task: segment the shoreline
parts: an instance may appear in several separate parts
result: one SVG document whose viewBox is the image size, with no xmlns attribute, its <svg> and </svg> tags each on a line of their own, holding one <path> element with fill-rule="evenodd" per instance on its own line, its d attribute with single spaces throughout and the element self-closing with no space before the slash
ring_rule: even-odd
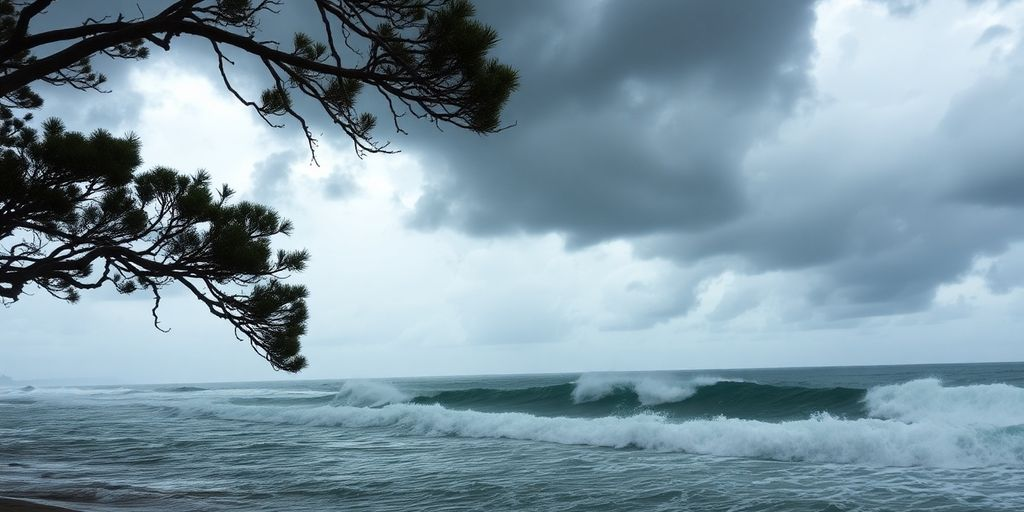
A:
<svg viewBox="0 0 1024 512">
<path fill-rule="evenodd" d="M 0 497 L 0 510 L 7 512 L 77 512 L 75 510 L 63 507 L 43 504 L 27 500 L 14 498 Z"/>
</svg>

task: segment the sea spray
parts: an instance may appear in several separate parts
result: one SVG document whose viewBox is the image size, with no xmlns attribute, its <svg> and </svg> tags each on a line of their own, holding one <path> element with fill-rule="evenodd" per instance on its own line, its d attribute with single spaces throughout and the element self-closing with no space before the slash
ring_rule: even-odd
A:
<svg viewBox="0 0 1024 512">
<path fill-rule="evenodd" d="M 959 425 L 976 425 L 1006 427 L 1024 425 L 1024 388 L 1003 384 L 985 384 L 945 387 L 939 379 L 927 378 L 904 383 L 874 387 L 867 392 L 865 399 L 871 417 L 908 422 L 938 422 Z"/>
<path fill-rule="evenodd" d="M 605 397 L 621 389 L 628 389 L 636 394 L 642 405 L 654 405 L 681 401 L 694 395 L 700 386 L 707 386 L 726 380 L 717 377 L 699 376 L 682 382 L 662 376 L 650 375 L 600 373 L 583 374 L 576 382 L 572 395 L 573 400 L 577 403 L 591 402 Z"/>
<path fill-rule="evenodd" d="M 408 401 L 411 397 L 401 391 L 391 384 L 381 381 L 357 379 L 359 380 L 348 380 L 344 382 L 334 399 L 334 404 L 362 407 L 378 407 L 383 405 Z"/>
</svg>

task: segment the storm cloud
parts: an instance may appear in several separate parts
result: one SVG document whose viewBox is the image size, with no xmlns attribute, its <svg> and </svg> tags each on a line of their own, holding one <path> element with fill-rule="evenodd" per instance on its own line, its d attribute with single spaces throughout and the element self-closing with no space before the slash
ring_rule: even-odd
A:
<svg viewBox="0 0 1024 512">
<path fill-rule="evenodd" d="M 408 222 L 419 230 L 449 227 L 481 238 L 520 233 L 559 233 L 571 249 L 617 239 L 631 239 L 644 257 L 669 259 L 684 267 L 714 260 L 739 273 L 802 272 L 809 285 L 791 290 L 827 318 L 839 319 L 908 313 L 928 308 L 937 287 L 962 277 L 979 257 L 998 255 L 1020 236 L 1024 156 L 1019 139 L 1024 118 L 1020 50 L 992 56 L 1012 72 L 980 77 L 963 90 L 923 82 L 917 91 L 880 90 L 865 78 L 863 91 L 844 99 L 822 91 L 812 76 L 816 53 L 814 5 L 808 2 L 736 3 L 719 2 L 609 3 L 597 5 L 584 16 L 561 8 L 514 4 L 480 11 L 503 34 L 502 57 L 522 69 L 523 86 L 509 107 L 508 118 L 519 125 L 484 140 L 446 133 L 414 146 L 437 164 Z M 927 2 L 885 2 L 888 26 L 913 23 Z M 944 95 L 949 102 L 926 115 L 902 118 L 891 117 Z M 1000 24 L 970 41 L 994 44 L 1013 31 Z M 664 309 L 638 328 L 689 312 L 689 306 Z M 860 47 L 879 42 L 844 39 L 849 60 Z M 857 108 L 857 102 L 891 102 L 880 109 Z"/>
<path fill-rule="evenodd" d="M 960 89 L 922 81 L 915 90 L 880 89 L 868 79 L 849 98 L 824 89 L 814 74 L 823 48 L 815 35 L 821 3 L 807 0 L 750 3 L 685 1 L 556 3 L 532 0 L 517 2 L 477 2 L 478 15 L 502 35 L 495 56 L 521 70 L 522 83 L 505 113 L 510 128 L 489 138 L 402 120 L 411 136 L 396 139 L 396 146 L 418 158 L 425 171 L 421 192 L 405 219 L 408 226 L 429 233 L 446 227 L 479 238 L 556 233 L 571 251 L 614 240 L 630 240 L 641 257 L 670 260 L 691 273 L 673 285 L 686 290 L 654 293 L 670 297 L 624 324 L 642 328 L 691 311 L 700 280 L 726 270 L 751 275 L 773 272 L 801 272 L 807 284 L 798 294 L 827 317 L 842 318 L 907 313 L 927 308 L 937 287 L 965 274 L 979 257 L 998 256 L 1020 237 L 1024 155 L 1018 140 L 1023 117 L 1024 58 L 1014 29 L 1005 23 L 987 24 L 966 48 L 976 53 L 990 52 L 995 66 L 1010 72 L 983 74 Z M 295 150 L 268 156 L 253 172 L 254 197 L 264 200 L 287 195 L 290 171 L 284 160 L 296 160 Z M 86 126 L 130 125 L 137 117 L 139 93 L 127 93 L 118 108 L 66 109 Z M 46 23 L 139 10 L 134 4 L 122 2 L 102 5 L 67 3 L 52 9 Z M 871 0 L 891 24 L 911 24 L 935 5 L 924 0 Z M 277 40 L 318 22 L 314 13 L 287 7 L 263 28 Z M 354 175 L 337 166 L 320 183 L 326 198 L 346 198 L 358 191 Z M 209 53 L 186 38 L 176 41 L 175 51 L 212 80 L 219 79 Z M 891 43 L 884 34 L 848 34 L 841 42 L 844 65 L 854 65 L 866 46 Z M 252 91 L 261 87 L 257 66 L 242 58 L 230 72 Z M 112 88 L 124 89 L 126 66 L 108 66 Z M 1013 2 L 970 1 L 958 6 L 999 11 Z M 73 104 L 79 91 L 52 91 L 57 105 Z M 915 103 L 944 99 L 926 115 L 912 116 Z M 370 111 L 381 106 L 371 94 L 361 99 Z M 883 108 L 856 107 L 877 101 Z"/>
<path fill-rule="evenodd" d="M 518 125 L 496 136 L 484 139 L 458 134 L 417 138 L 411 145 L 437 165 L 411 219 L 411 225 L 425 229 L 450 225 L 477 235 L 556 232 L 565 235 L 570 246 L 583 246 L 614 238 L 664 232 L 704 230 L 736 218 L 747 207 L 737 176 L 745 149 L 784 119 L 810 87 L 805 72 L 814 47 L 810 36 L 815 16 L 810 2 L 791 1 L 748 5 L 718 2 L 669 2 L 636 5 L 598 2 L 585 11 L 576 6 L 542 3 L 482 4 L 480 17 L 495 24 L 503 39 L 498 56 L 521 70 L 522 89 L 513 97 L 505 117 Z"/>
<path fill-rule="evenodd" d="M 1020 360 L 1024 269 L 1024 3 L 1004 0 L 622 1 L 479 0 L 477 16 L 500 34 L 495 56 L 520 70 L 521 84 L 503 116 L 507 130 L 484 137 L 406 117 L 399 120 L 407 135 L 395 132 L 385 105 L 370 90 L 359 97 L 359 107 L 381 115 L 375 135 L 402 153 L 358 158 L 313 106 L 297 101 L 321 142 L 314 166 L 299 127 L 270 128 L 225 90 L 208 46 L 185 36 L 141 64 L 96 59 L 114 95 L 41 87 L 47 102 L 41 114 L 62 116 L 71 128 L 139 132 L 147 165 L 166 165 L 186 171 L 204 168 L 239 190 L 239 197 L 271 204 L 296 225 L 281 247 L 309 249 L 311 268 L 293 278 L 310 286 L 310 331 L 304 342 L 314 377 L 534 372 L 545 371 Z M 168 295 L 165 313 L 174 338 L 152 330 L 149 297 L 120 298 L 97 292 L 55 318 L 45 296 L 11 309 L 8 333 L 0 333 L 13 367 L 32 375 L 70 374 L 110 376 L 108 353 L 131 362 L 137 379 L 265 378 L 255 363 L 226 375 L 222 362 L 237 355 L 229 332 L 181 295 Z M 56 2 L 36 29 L 73 24 L 88 16 L 137 12 L 136 2 Z M 316 32 L 320 18 L 300 3 L 287 2 L 261 26 L 267 37 L 287 42 L 294 31 Z M 240 91 L 255 95 L 268 84 L 258 62 L 239 55 L 229 72 Z M 186 372 L 166 368 L 171 353 Z"/>
</svg>

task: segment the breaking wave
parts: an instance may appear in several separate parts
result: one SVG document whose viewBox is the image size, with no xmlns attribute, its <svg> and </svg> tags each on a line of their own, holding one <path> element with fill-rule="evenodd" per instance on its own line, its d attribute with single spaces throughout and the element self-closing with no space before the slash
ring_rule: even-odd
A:
<svg viewBox="0 0 1024 512">
<path fill-rule="evenodd" d="M 908 422 L 928 422 L 961 425 L 983 425 L 1005 427 L 1024 426 L 1024 388 L 1003 384 L 992 384 L 946 387 L 938 379 L 930 378 L 893 385 L 881 386 L 870 389 L 865 398 L 869 413 L 873 417 Z"/>
<path fill-rule="evenodd" d="M 471 388 L 415 394 L 383 381 L 349 380 L 333 392 L 260 389 L 256 396 L 240 396 L 241 392 L 176 392 L 177 399 L 160 402 L 176 415 L 328 428 L 391 428 L 396 434 L 504 439 L 784 461 L 900 466 L 950 467 L 1024 466 L 1024 388 L 1003 384 L 945 386 L 938 379 L 924 379 L 866 389 L 782 386 L 704 377 L 676 380 L 661 377 L 606 375 L 582 376 L 573 382 L 524 388 Z M 118 399 L 104 391 L 111 399 L 154 400 L 144 393 Z M 45 399 L 49 393 L 32 392 L 33 399 Z M 4 407 L 19 407 L 10 395 Z"/>
<path fill-rule="evenodd" d="M 378 407 L 388 404 L 405 402 L 411 398 L 394 386 L 384 382 L 369 380 L 349 380 L 344 383 L 334 399 L 335 404 L 342 405 L 364 407 Z"/>
<path fill-rule="evenodd" d="M 682 401 L 694 395 L 699 387 L 711 385 L 728 380 L 715 377 L 697 377 L 693 379 L 680 382 L 669 377 L 653 376 L 637 376 L 617 374 L 584 374 L 578 379 L 572 392 L 572 400 L 577 403 L 591 402 L 612 395 L 618 391 L 626 390 L 635 394 L 641 405 L 655 405 Z"/>
<path fill-rule="evenodd" d="M 405 435 L 419 435 L 509 439 L 614 448 L 626 448 L 755 459 L 892 466 L 963 467 L 1024 466 L 1024 389 L 1006 385 L 944 387 L 934 378 L 863 390 L 844 388 L 822 389 L 774 386 L 708 379 L 655 388 L 641 381 L 602 379 L 523 389 L 472 389 L 411 398 L 390 384 L 371 381 L 348 381 L 329 403 L 308 404 L 302 407 L 227 404 L 209 402 L 185 408 L 183 412 L 239 421 L 268 422 L 330 428 L 393 428 Z M 688 405 L 696 410 L 710 410 L 710 404 L 730 400 L 749 408 L 754 399 L 765 400 L 762 408 L 808 409 L 810 403 L 833 409 L 849 408 L 852 400 L 860 407 L 861 415 L 844 416 L 822 411 L 811 412 L 799 419 L 776 420 L 681 413 Z M 572 407 L 592 408 L 603 401 L 624 401 L 630 398 L 640 408 L 627 415 L 573 415 Z M 645 405 L 642 395 L 653 396 L 676 401 Z M 590 401 L 577 402 L 582 382 Z M 557 405 L 569 408 L 560 415 L 553 413 Z"/>
<path fill-rule="evenodd" d="M 769 420 L 804 419 L 815 413 L 824 412 L 841 417 L 866 417 L 863 405 L 864 390 L 848 388 L 813 388 L 776 386 L 710 377 L 699 377 L 676 382 L 664 377 L 602 374 L 580 376 L 576 382 L 548 386 L 514 389 L 479 388 L 447 391 L 411 399 L 416 404 L 437 404 L 453 409 L 495 412 L 521 412 L 544 416 L 597 417 L 606 416 L 627 416 L 643 413 L 655 413 L 674 418 L 709 418 L 723 415 L 736 418 Z"/>
<path fill-rule="evenodd" d="M 845 420 L 823 413 L 806 419 L 774 423 L 723 417 L 673 422 L 657 414 L 641 414 L 636 416 L 591 418 L 543 417 L 517 412 L 495 413 L 448 409 L 438 405 L 393 404 L 378 408 L 327 406 L 299 410 L 259 407 L 217 407 L 206 411 L 224 419 L 331 427 L 363 428 L 378 427 L 400 428 L 405 434 L 510 439 L 615 448 L 635 448 L 659 451 L 774 460 L 831 463 L 851 463 L 885 466 L 969 467 L 1024 464 L 1024 428 L 978 427 L 930 423 L 910 423 L 870 418 Z"/>
</svg>

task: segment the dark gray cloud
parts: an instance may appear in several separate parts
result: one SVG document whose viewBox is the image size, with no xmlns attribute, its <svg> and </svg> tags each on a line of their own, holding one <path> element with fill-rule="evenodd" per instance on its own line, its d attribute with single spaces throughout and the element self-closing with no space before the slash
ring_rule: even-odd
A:
<svg viewBox="0 0 1024 512">
<path fill-rule="evenodd" d="M 1013 247 L 1005 254 L 995 260 L 987 270 L 984 276 L 987 284 L 995 293 L 1004 294 L 1018 287 L 1024 286 L 1024 246 L 1018 244 Z"/>
<path fill-rule="evenodd" d="M 937 286 L 963 276 L 980 256 L 999 254 L 1023 235 L 1018 208 L 1024 205 L 1024 151 L 1018 140 L 1024 124 L 1021 108 L 1024 77 L 1019 67 L 1007 77 L 986 77 L 953 101 L 942 123 L 923 138 L 881 148 L 871 146 L 881 140 L 901 140 L 905 135 L 882 125 L 851 134 L 836 133 L 808 140 L 783 165 L 800 172 L 753 169 L 775 176 L 773 180 L 752 182 L 741 171 L 747 149 L 772 132 L 809 88 L 805 81 L 810 19 L 784 13 L 785 19 L 766 22 L 781 32 L 765 33 L 730 26 L 744 18 L 707 12 L 717 4 L 701 4 L 701 11 L 684 14 L 687 6 L 677 2 L 674 13 L 647 27 L 631 17 L 638 11 L 605 13 L 589 21 L 588 36 L 575 38 L 571 26 L 551 37 L 527 30 L 528 38 L 520 40 L 512 22 L 506 60 L 519 64 L 522 55 L 536 56 L 523 68 L 524 86 L 508 111 L 521 125 L 492 138 L 465 143 L 431 139 L 436 157 L 447 165 L 418 203 L 412 223 L 419 228 L 453 226 L 471 234 L 490 236 L 517 231 L 562 233 L 573 246 L 622 237 L 637 239 L 642 256 L 671 258 L 683 265 L 727 257 L 742 272 L 804 271 L 813 282 L 806 300 L 832 320 L 920 311 L 930 305 Z M 689 15 L 706 22 L 705 30 L 669 30 L 668 25 Z M 681 307 L 656 312 L 642 327 L 688 311 Z M 897 14 L 908 14 L 922 3 L 904 2 L 888 6 Z M 758 19 L 766 20 L 785 11 L 773 4 Z M 686 51 L 644 52 L 640 48 L 682 48 Z M 855 169 L 835 170 L 861 164 L 869 169 L 861 177 Z M 1006 30 L 989 30 L 990 38 L 1003 37 Z M 510 12 L 494 19 L 515 19 Z"/>
<path fill-rule="evenodd" d="M 127 82 L 129 73 L 142 64 L 136 61 L 114 60 L 102 55 L 92 57 L 93 67 L 109 79 L 100 89 L 115 93 L 117 101 L 98 101 L 92 97 L 100 93 L 93 91 L 81 91 L 68 87 L 55 87 L 40 83 L 33 85 L 46 101 L 41 116 L 58 114 L 81 126 L 75 128 L 87 131 L 96 128 L 111 128 L 120 125 L 137 126 L 142 105 L 142 95 L 130 91 Z M 123 15 L 125 19 L 154 15 L 168 6 L 170 2 L 139 2 L 131 0 L 90 1 L 56 1 L 42 13 L 33 19 L 29 30 L 33 33 L 76 26 L 88 19 L 111 21 Z M 150 44 L 150 61 L 172 58 L 176 66 L 204 74 L 220 84 L 222 79 L 218 71 L 216 57 L 207 41 L 195 37 L 181 36 L 172 40 L 169 52 Z M 295 32 L 303 30 L 310 31 L 310 22 L 319 22 L 314 9 L 294 9 L 284 8 L 277 14 L 267 17 L 260 34 L 267 40 L 283 41 L 286 46 Z M 250 56 L 226 49 L 226 53 L 236 64 L 227 64 L 227 71 L 237 89 L 254 98 L 269 82 L 260 73 L 261 69 L 258 61 Z M 56 47 L 43 47 L 42 56 Z"/>
<path fill-rule="evenodd" d="M 503 39 L 498 56 L 521 70 L 523 87 L 511 100 L 506 117 L 519 125 L 488 139 L 449 131 L 437 136 L 421 133 L 408 144 L 430 162 L 429 185 L 410 222 L 423 230 L 449 225 L 476 235 L 559 232 L 573 245 L 586 245 L 613 238 L 656 233 L 707 229 L 739 216 L 745 208 L 737 171 L 745 151 L 757 138 L 772 131 L 808 89 L 806 70 L 813 48 L 811 34 L 814 18 L 811 2 L 790 1 L 744 5 L 725 2 L 668 2 L 636 4 L 608 3 L 581 10 L 578 5 L 539 2 L 481 3 L 480 18 L 496 26 Z"/>
<path fill-rule="evenodd" d="M 901 17 L 908 17 L 914 14 L 920 9 L 930 3 L 931 0 L 868 0 L 874 3 L 882 5 L 887 9 L 890 15 Z M 980 6 L 989 3 L 993 3 L 1001 7 L 1017 2 L 1018 0 L 963 0 L 968 4 L 974 6 Z"/>
<path fill-rule="evenodd" d="M 609 4 L 608 10 L 583 21 L 585 31 L 553 13 L 540 26 L 565 26 L 553 35 L 518 27 L 514 11 L 493 16 L 502 34 L 511 34 L 504 59 L 523 68 L 524 84 L 508 110 L 518 127 L 483 141 L 451 134 L 429 140 L 431 147 L 419 149 L 444 165 L 428 178 L 431 184 L 414 212 L 411 224 L 422 229 L 450 226 L 475 235 L 492 236 L 515 232 L 562 233 L 571 247 L 617 238 L 633 238 L 642 256 L 672 259 L 683 266 L 724 259 L 740 272 L 801 271 L 811 283 L 805 299 L 821 316 L 835 320 L 920 311 L 930 305 L 937 287 L 965 275 L 979 256 L 997 256 L 1024 234 L 1019 209 L 1024 203 L 1024 151 L 1018 137 L 1024 130 L 1024 75 L 1016 65 L 1008 76 L 983 78 L 951 103 L 943 121 L 932 129 L 909 125 L 915 135 L 887 125 L 853 127 L 807 137 L 779 162 L 751 164 L 746 158 L 751 147 L 770 138 L 810 89 L 805 74 L 813 49 L 809 35 L 813 19 L 807 5 L 765 3 L 763 12 L 739 14 L 723 3 L 677 3 L 657 9 L 661 16 L 646 16 L 635 5 Z M 687 306 L 656 311 L 638 329 L 687 312 Z M 925 3 L 886 2 L 892 14 L 908 15 Z"/>
<path fill-rule="evenodd" d="M 54 116 L 62 118 L 71 129 L 88 132 L 98 128 L 129 131 L 137 129 L 143 102 L 142 94 L 132 91 L 128 84 L 129 72 L 140 64 L 132 61 L 114 60 L 102 55 L 93 56 L 91 63 L 96 70 L 108 78 L 100 89 L 112 95 L 108 95 L 95 91 L 82 91 L 67 86 L 57 87 L 38 82 L 32 85 L 44 100 L 44 104 L 37 117 L 44 118 Z M 78 26 L 88 19 L 111 21 L 122 15 L 127 19 L 144 15 L 152 15 L 165 6 L 156 2 L 138 2 L 127 0 L 112 0 L 108 1 L 56 1 L 32 20 L 29 28 L 30 34 Z M 204 53 L 196 42 L 183 41 L 180 45 L 174 45 L 175 54 L 183 54 L 182 62 L 195 62 L 196 58 Z M 152 59 L 166 58 L 164 50 L 151 46 Z M 56 50 L 57 46 L 48 46 L 37 52 L 37 58 Z"/>
<path fill-rule="evenodd" d="M 251 193 L 254 199 L 260 202 L 264 202 L 273 204 L 288 200 L 291 195 L 290 177 L 291 173 L 289 167 L 293 163 L 302 155 L 297 150 L 287 150 L 272 154 L 255 165 L 252 174 L 252 188 Z"/>
<path fill-rule="evenodd" d="M 429 178 L 431 184 L 417 205 L 413 225 L 427 229 L 450 223 L 477 235 L 493 235 L 521 230 L 533 232 L 558 231 L 566 234 L 571 244 L 587 244 L 618 236 L 687 228 L 700 229 L 735 216 L 742 204 L 729 169 L 736 164 L 725 155 L 698 156 L 680 170 L 669 158 L 660 159 L 653 153 L 659 149 L 623 134 L 626 123 L 642 121 L 624 119 L 617 113 L 608 113 L 606 121 L 579 112 L 562 116 L 514 133 L 468 144 L 451 157 L 449 171 L 458 175 Z M 575 120 L 575 133 L 565 132 Z"/>
<path fill-rule="evenodd" d="M 331 173 L 323 180 L 322 187 L 323 193 L 326 198 L 334 200 L 341 200 L 346 199 L 356 194 L 360 189 L 353 173 L 339 166 L 333 169 Z"/>
<path fill-rule="evenodd" d="M 251 175 L 252 185 L 250 195 L 257 201 L 273 205 L 279 205 L 289 202 L 294 198 L 296 185 L 306 178 L 293 179 L 292 165 L 305 159 L 308 155 L 303 149 L 297 148 L 273 153 L 256 164 Z M 325 198 L 332 200 L 345 200 L 355 195 L 361 190 L 352 170 L 342 166 L 335 166 L 327 176 L 312 181 L 313 186 L 320 190 Z"/>
<path fill-rule="evenodd" d="M 1007 37 L 1014 33 L 1012 29 L 1004 25 L 997 24 L 989 27 L 983 32 L 975 42 L 975 46 L 981 46 Z"/>
<path fill-rule="evenodd" d="M 617 290 L 616 303 L 607 305 L 611 313 L 599 327 L 605 331 L 632 331 L 646 329 L 691 311 L 698 305 L 697 286 L 702 274 L 694 273 L 687 276 L 674 278 L 671 286 L 665 286 L 665 282 L 654 282 L 650 280 L 635 280 L 628 283 L 623 290 Z"/>
<path fill-rule="evenodd" d="M 951 197 L 971 203 L 992 207 L 1024 208 L 1024 146 L 1019 135 L 1024 127 L 1024 95 L 1020 92 L 1024 84 L 1024 73 L 1019 66 L 1024 63 L 1024 53 L 1019 48 L 1011 58 L 1013 72 L 1006 75 L 987 79 L 961 94 L 950 108 L 942 124 L 943 148 L 950 162 L 960 171 L 953 176 L 948 192 Z"/>
<path fill-rule="evenodd" d="M 478 2 L 480 18 L 496 27 L 502 38 L 496 54 L 522 71 L 522 88 L 511 100 L 505 119 L 519 124 L 500 134 L 483 138 L 450 128 L 440 133 L 424 123 L 404 122 L 412 135 L 396 139 L 396 147 L 416 154 L 427 171 L 425 189 L 408 220 L 417 229 L 453 228 L 476 236 L 560 233 L 573 248 L 621 238 L 633 240 L 642 256 L 671 259 L 682 266 L 725 259 L 739 272 L 801 271 L 812 284 L 806 300 L 834 319 L 918 311 L 929 304 L 937 286 L 963 275 L 980 256 L 996 256 L 1023 235 L 1021 217 L 1024 204 L 1024 154 L 1019 135 L 1024 132 L 1024 81 L 1019 50 L 1007 76 L 983 77 L 951 103 L 941 125 L 913 140 L 885 125 L 818 134 L 774 162 L 750 164 L 750 150 L 771 142 L 781 123 L 806 114 L 799 107 L 807 99 L 810 113 L 817 108 L 808 72 L 814 53 L 814 3 L 809 0 L 747 3 L 695 1 L 568 3 L 527 0 L 515 2 Z M 692 293 L 681 290 L 678 299 L 618 328 L 642 328 L 687 311 L 693 306 Z M 318 20 L 287 8 L 266 30 L 278 38 Z M 193 65 L 215 78 L 217 70 L 207 50 L 182 39 L 174 52 L 196 54 Z M 352 193 L 352 176 L 336 169 L 323 183 L 326 196 L 340 198 Z M 287 177 L 258 168 L 254 176 L 258 193 L 271 197 Z M 928 5 L 925 0 L 879 0 L 895 15 L 908 16 Z M 979 37 L 977 46 L 1011 36 L 1011 28 L 995 24 Z M 235 71 L 245 79 L 260 75 L 243 59 Z M 369 110 L 380 105 L 370 94 L 362 100 Z M 130 117 L 130 102 L 113 117 Z M 386 139 L 386 121 L 377 135 Z M 759 173 L 772 179 L 751 179 Z"/>
<path fill-rule="evenodd" d="M 1003 7 L 1020 1 L 1021 0 L 966 0 L 967 3 L 973 5 L 982 5 L 988 3 L 993 3 L 999 6 L 999 7 Z"/>
<path fill-rule="evenodd" d="M 812 133 L 790 144 L 774 160 L 756 161 L 751 170 L 772 179 L 746 182 L 751 203 L 744 215 L 723 226 L 702 232 L 655 237 L 639 242 L 642 255 L 673 258 L 684 265 L 716 258 L 731 258 L 738 270 L 754 274 L 773 271 L 802 271 L 814 281 L 808 299 L 822 315 L 834 319 L 897 314 L 923 310 L 930 305 L 938 286 L 962 278 L 981 257 L 998 256 L 1024 236 L 1024 157 L 1019 134 L 1024 132 L 1024 71 L 1018 64 L 1024 55 L 1019 49 L 1009 60 L 1010 73 L 983 77 L 953 100 L 936 125 L 882 124 L 868 119 L 847 118 L 849 125 Z M 1016 280 L 991 278 L 996 290 Z"/>
<path fill-rule="evenodd" d="M 101 89 L 117 92 L 117 101 L 97 101 L 99 92 L 77 90 L 70 87 L 57 87 L 38 82 L 32 85 L 44 100 L 44 106 L 38 116 L 43 118 L 53 116 L 60 116 L 71 129 L 88 132 L 97 128 L 114 130 L 120 126 L 136 126 L 142 105 L 142 97 L 131 92 L 126 85 L 126 81 L 130 64 L 115 62 L 103 56 L 93 58 L 94 67 L 109 79 Z M 109 21 L 116 18 L 118 12 L 124 12 L 127 16 L 138 15 L 139 9 L 134 2 L 114 0 L 108 2 L 56 2 L 32 20 L 29 28 L 30 34 L 77 26 L 89 18 L 100 20 L 105 18 Z M 43 52 L 37 53 L 37 58 L 57 49 L 52 46 L 43 48 Z"/>
<path fill-rule="evenodd" d="M 891 15 L 901 17 L 906 17 L 912 15 L 920 8 L 929 2 L 929 0 L 870 0 L 871 2 L 882 5 L 886 8 Z"/>
</svg>

